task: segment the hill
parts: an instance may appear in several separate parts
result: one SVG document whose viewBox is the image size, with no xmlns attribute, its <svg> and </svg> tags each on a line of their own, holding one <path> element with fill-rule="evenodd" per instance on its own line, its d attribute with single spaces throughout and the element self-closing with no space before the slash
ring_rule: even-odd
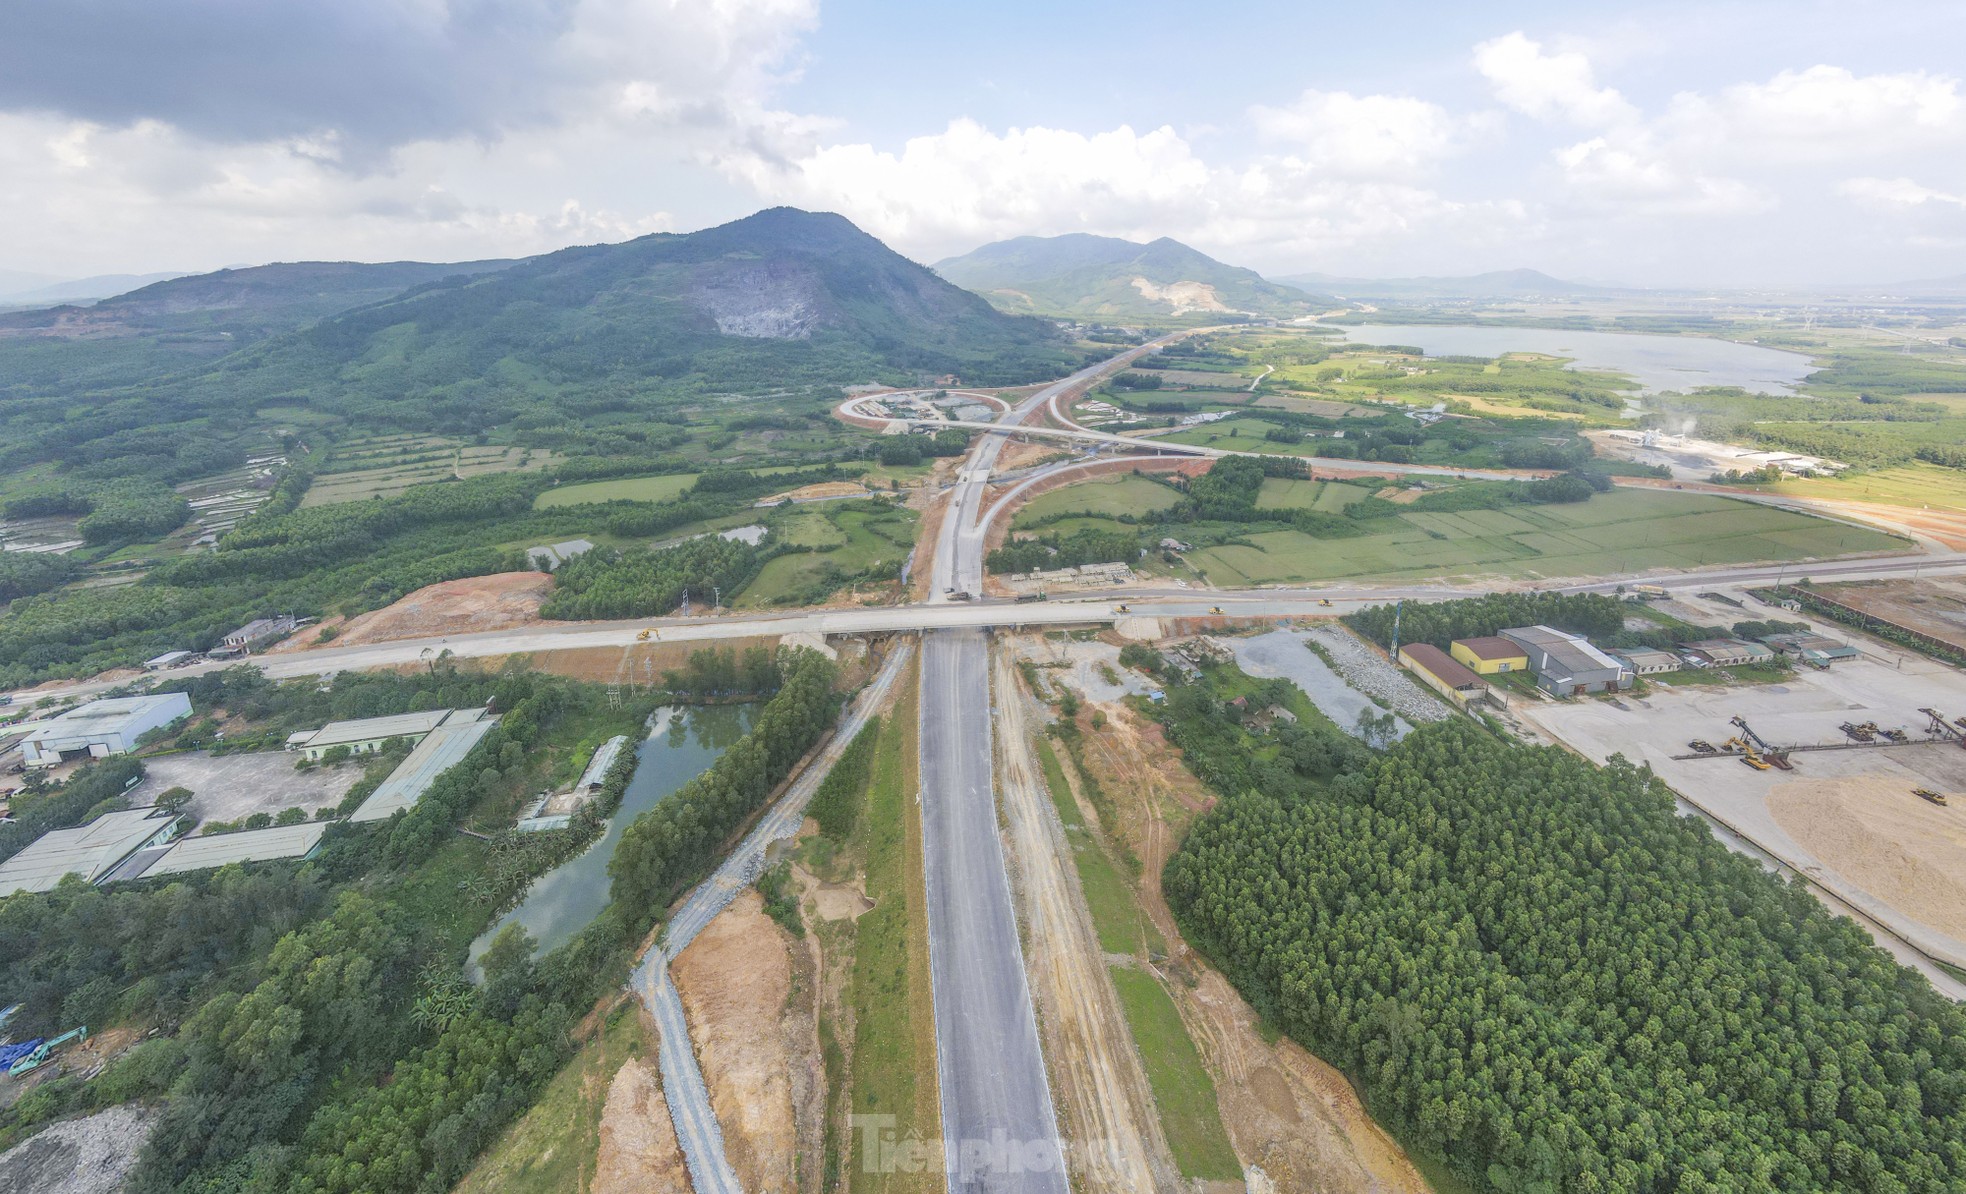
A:
<svg viewBox="0 0 1966 1194">
<path fill-rule="evenodd" d="M 162 282 L 99 305 L 0 317 L 0 467 L 52 460 L 103 478 L 139 474 L 173 480 L 265 441 L 266 430 L 300 423 L 373 432 L 392 430 L 477 435 L 503 428 L 532 443 L 564 449 L 590 417 L 621 424 L 674 421 L 678 403 L 713 395 L 774 393 L 881 378 L 898 382 L 953 373 L 974 384 L 1022 382 L 1065 373 L 1078 361 L 1050 323 L 1005 314 L 899 255 L 839 216 L 779 208 L 700 232 L 572 248 L 512 263 L 271 266 Z M 187 339 L 207 346 L 248 341 L 213 361 L 167 353 Z"/>
<path fill-rule="evenodd" d="M 1382 279 L 1368 279 L 1311 273 L 1280 277 L 1279 282 L 1308 291 L 1347 297 L 1419 299 L 1446 298 L 1544 298 L 1606 296 L 1621 293 L 1621 288 L 1566 281 L 1532 269 L 1515 269 L 1460 276 L 1424 276 Z"/>
<path fill-rule="evenodd" d="M 87 306 L 71 305 L 0 315 L 0 335 L 82 338 L 155 334 L 223 336 L 236 341 L 292 330 L 320 319 L 395 296 L 412 287 L 452 277 L 468 277 L 507 268 L 509 259 L 458 263 L 391 262 L 387 263 L 323 262 L 278 263 L 154 281 Z"/>
<path fill-rule="evenodd" d="M 1315 308 L 1310 295 L 1268 281 L 1253 270 L 1227 265 L 1174 240 L 1165 237 L 1146 244 L 1086 233 L 1051 237 L 1021 237 L 985 245 L 973 252 L 939 262 L 935 268 L 948 280 L 980 294 L 1005 311 L 1102 320 L 1205 319 L 1239 314 L 1288 317 L 1309 313 Z"/>
<path fill-rule="evenodd" d="M 0 302 L 10 306 L 26 307 L 96 301 L 155 283 L 184 276 L 176 271 L 142 275 L 120 274 L 100 275 L 70 279 L 44 279 L 33 275 L 0 273 Z"/>
</svg>

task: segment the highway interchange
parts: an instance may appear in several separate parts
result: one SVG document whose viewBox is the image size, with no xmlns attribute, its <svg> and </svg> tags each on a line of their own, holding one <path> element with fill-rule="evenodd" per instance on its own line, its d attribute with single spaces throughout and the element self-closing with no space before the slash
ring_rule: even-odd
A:
<svg viewBox="0 0 1966 1194">
<path fill-rule="evenodd" d="M 930 599 L 920 604 L 576 624 L 543 624 L 499 631 L 258 655 L 246 661 L 276 679 L 460 658 L 487 658 L 587 648 L 631 647 L 639 641 L 700 642 L 809 633 L 827 636 L 920 632 L 920 791 L 930 955 L 945 1162 L 950 1190 L 1066 1194 L 1070 1188 L 1027 980 L 1000 836 L 994 780 L 988 629 L 1113 623 L 1123 600 L 1137 617 L 1195 618 L 1219 606 L 1231 617 L 1267 618 L 1333 614 L 1386 600 L 1444 600 L 1486 590 L 1444 584 L 1339 586 L 1305 589 L 1198 590 L 1142 587 L 1029 604 L 982 599 L 984 553 L 991 526 L 1027 489 L 1086 462 L 1082 457 L 1027 472 L 986 508 L 996 462 L 1011 434 L 1060 435 L 1059 430 L 1020 426 L 1039 411 L 1107 448 L 1211 456 L 1223 453 L 1077 429 L 1062 408 L 1087 385 L 1154 347 L 1145 345 L 1035 392 L 990 424 L 973 424 L 981 433 L 943 500 L 943 518 L 929 550 Z M 664 1039 L 661 1067 L 675 1125 L 699 1189 L 738 1191 L 697 1067 L 686 1045 L 686 1024 L 664 965 L 748 880 L 766 845 L 796 821 L 837 751 L 832 749 L 804 771 L 767 819 L 713 877 L 688 898 L 672 922 L 665 943 L 638 966 L 632 986 L 655 1014 Z M 1605 591 L 1641 582 L 1685 591 L 1800 576 L 1803 568 L 1790 564 L 1601 579 L 1562 587 L 1570 591 Z M 1966 572 L 1966 554 L 1931 552 L 1806 566 L 1818 581 Z M 909 652 L 894 651 L 872 690 L 853 708 L 836 741 L 840 747 L 892 687 Z M 127 681 L 97 681 L 15 693 L 17 699 L 91 694 Z M 193 673 L 237 664 L 202 664 Z"/>
</svg>

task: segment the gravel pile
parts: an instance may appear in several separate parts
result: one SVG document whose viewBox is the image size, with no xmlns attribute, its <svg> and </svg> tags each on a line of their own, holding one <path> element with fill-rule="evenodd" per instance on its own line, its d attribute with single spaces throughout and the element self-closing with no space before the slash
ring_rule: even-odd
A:
<svg viewBox="0 0 1966 1194">
<path fill-rule="evenodd" d="M 1447 720 L 1453 711 L 1377 652 L 1346 630 L 1321 625 L 1307 632 L 1306 637 L 1324 649 L 1332 664 L 1350 685 L 1383 701 L 1407 721 L 1415 723 Z"/>
<path fill-rule="evenodd" d="M 114 1107 L 87 1117 L 56 1123 L 0 1156 L 0 1194 L 114 1194 L 122 1189 L 157 1118 L 156 1113 L 134 1104 Z"/>
</svg>

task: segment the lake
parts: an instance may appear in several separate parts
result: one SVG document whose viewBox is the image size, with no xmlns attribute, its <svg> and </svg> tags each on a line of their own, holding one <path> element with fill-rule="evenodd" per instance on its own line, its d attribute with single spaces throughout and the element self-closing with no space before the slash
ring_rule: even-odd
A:
<svg viewBox="0 0 1966 1194">
<path fill-rule="evenodd" d="M 470 959 L 475 962 L 499 931 L 512 922 L 522 925 L 534 939 L 539 956 L 571 940 L 608 905 L 610 885 L 607 868 L 626 825 L 707 769 L 723 752 L 751 729 L 758 705 L 659 707 L 650 718 L 652 732 L 637 749 L 638 764 L 621 804 L 604 833 L 588 850 L 535 880 L 520 903 L 471 944 Z"/>
<path fill-rule="evenodd" d="M 1794 394 L 1794 386 L 1816 367 L 1804 354 L 1702 337 L 1486 326 L 1434 325 L 1359 325 L 1339 329 L 1354 343 L 1416 346 L 1431 356 L 1458 355 L 1494 358 L 1509 352 L 1530 352 L 1571 358 L 1571 368 L 1615 371 L 1633 378 L 1645 395 L 1669 391 L 1685 392 L 1702 387 L 1738 387 L 1753 392 L 1781 396 Z"/>
</svg>

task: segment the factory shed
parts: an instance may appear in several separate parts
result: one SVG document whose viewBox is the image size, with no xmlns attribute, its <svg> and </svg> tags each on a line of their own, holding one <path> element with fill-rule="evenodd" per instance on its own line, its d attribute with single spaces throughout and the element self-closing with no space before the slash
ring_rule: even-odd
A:
<svg viewBox="0 0 1966 1194">
<path fill-rule="evenodd" d="M 609 739 L 596 750 L 575 786 L 575 791 L 583 794 L 597 792 L 602 786 L 609 771 L 627 740 L 627 735 L 618 735 Z"/>
<path fill-rule="evenodd" d="M 308 857 L 316 850 L 328 827 L 323 821 L 180 839 L 136 874 L 118 873 L 116 879 L 148 878 L 197 870 L 212 869 L 232 864 Z"/>
<path fill-rule="evenodd" d="M 1464 708 L 1472 701 L 1485 699 L 1491 694 L 1488 685 L 1478 674 L 1431 644 L 1420 643 L 1402 646 L 1398 659 L 1423 682 L 1458 706 Z"/>
<path fill-rule="evenodd" d="M 1820 635 L 1805 633 L 1782 633 L 1762 637 L 1762 643 L 1784 655 L 1793 656 L 1820 666 L 1826 666 L 1833 661 L 1859 658 L 1861 653 L 1856 647 L 1842 641 Z"/>
<path fill-rule="evenodd" d="M 285 749 L 302 751 L 308 759 L 318 761 L 328 749 L 345 745 L 353 755 L 380 751 L 385 743 L 394 738 L 403 738 L 415 742 L 442 724 L 453 711 L 449 710 L 428 711 L 364 719 L 331 722 L 314 731 L 297 733 L 288 738 Z"/>
<path fill-rule="evenodd" d="M 65 759 L 83 756 L 99 758 L 131 752 L 144 733 L 167 726 L 193 712 L 191 702 L 184 693 L 106 699 L 89 702 L 40 723 L 20 743 L 24 764 L 34 768 L 54 766 Z"/>
<path fill-rule="evenodd" d="M 0 896 L 52 890 L 69 874 L 76 874 L 92 884 L 105 879 L 127 859 L 139 851 L 161 845 L 173 836 L 180 819 L 150 808 L 107 813 L 81 827 L 49 831 L 0 865 Z"/>
<path fill-rule="evenodd" d="M 1771 647 L 1736 639 L 1707 639 L 1684 644 L 1686 650 L 1710 664 L 1717 666 L 1733 666 L 1757 663 L 1773 658 L 1776 652 Z"/>
<path fill-rule="evenodd" d="M 483 708 L 449 711 L 442 724 L 431 729 L 404 760 L 362 805 L 349 817 L 352 822 L 367 822 L 387 819 L 398 811 L 412 807 L 439 775 L 464 759 L 496 722 Z"/>
<path fill-rule="evenodd" d="M 1633 676 L 1626 666 L 1579 636 L 1566 633 L 1547 626 L 1538 625 L 1501 630 L 1501 636 L 1522 647 L 1536 675 L 1538 686 L 1555 696 L 1581 695 L 1630 687 Z"/>
<path fill-rule="evenodd" d="M 1483 636 L 1452 641 L 1449 652 L 1452 658 L 1479 675 L 1490 675 L 1527 670 L 1529 666 L 1527 653 L 1520 645 L 1500 636 Z"/>
<path fill-rule="evenodd" d="M 1678 656 L 1669 651 L 1646 648 L 1613 651 L 1613 656 L 1627 665 L 1634 674 L 1640 676 L 1669 673 L 1680 670 L 1682 662 Z"/>
</svg>

